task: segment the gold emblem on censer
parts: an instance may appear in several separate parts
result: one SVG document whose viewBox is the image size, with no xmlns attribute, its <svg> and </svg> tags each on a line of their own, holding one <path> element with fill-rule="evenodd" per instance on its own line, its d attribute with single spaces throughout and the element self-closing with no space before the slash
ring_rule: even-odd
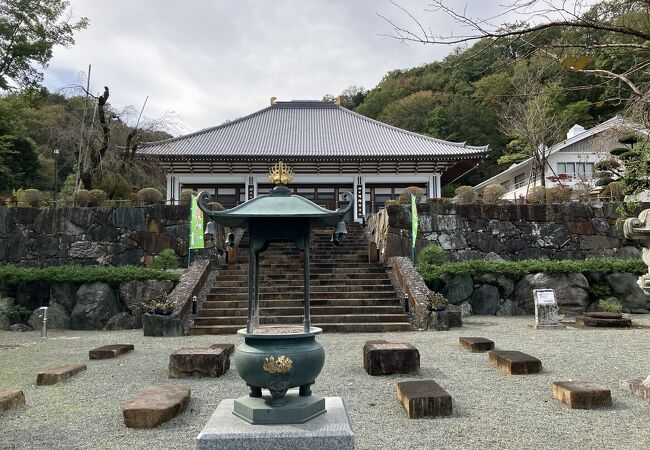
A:
<svg viewBox="0 0 650 450">
<path fill-rule="evenodd" d="M 272 356 L 266 358 L 263 366 L 263 370 L 271 374 L 276 373 L 284 374 L 289 372 L 292 368 L 293 364 L 292 360 L 288 357 L 284 355 L 277 357 L 277 360 Z"/>
</svg>

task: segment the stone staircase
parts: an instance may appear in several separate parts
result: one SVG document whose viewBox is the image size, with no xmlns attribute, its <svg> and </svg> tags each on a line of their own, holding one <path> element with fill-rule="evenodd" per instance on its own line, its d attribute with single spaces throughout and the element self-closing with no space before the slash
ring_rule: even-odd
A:
<svg viewBox="0 0 650 450">
<path fill-rule="evenodd" d="M 330 243 L 331 231 L 315 230 L 312 234 L 310 250 L 311 294 L 311 324 L 330 332 L 364 332 L 409 331 L 413 329 L 399 301 L 397 294 L 382 264 L 368 263 L 367 241 L 361 227 L 356 224 L 348 224 L 348 234 L 342 246 L 338 247 Z M 292 243 L 271 243 L 268 250 L 260 254 L 260 325 L 301 324 L 303 319 L 303 290 L 302 253 L 295 249 Z M 248 266 L 247 235 L 240 241 L 238 262 L 220 270 L 218 277 L 190 330 L 190 335 L 211 334 L 231 334 L 246 326 L 248 291 Z"/>
</svg>

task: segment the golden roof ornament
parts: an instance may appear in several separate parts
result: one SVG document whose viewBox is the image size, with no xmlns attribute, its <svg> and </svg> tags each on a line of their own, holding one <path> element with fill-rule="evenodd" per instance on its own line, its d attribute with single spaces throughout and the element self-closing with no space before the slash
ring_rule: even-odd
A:
<svg viewBox="0 0 650 450">
<path fill-rule="evenodd" d="M 280 161 L 269 169 L 267 176 L 270 181 L 276 185 L 287 185 L 292 181 L 294 177 L 294 173 L 291 167 L 288 166 L 281 161 Z"/>
</svg>

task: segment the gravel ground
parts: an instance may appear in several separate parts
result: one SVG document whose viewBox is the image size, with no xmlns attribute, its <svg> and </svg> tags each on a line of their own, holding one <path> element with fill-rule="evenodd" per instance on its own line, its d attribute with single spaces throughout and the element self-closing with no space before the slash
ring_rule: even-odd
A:
<svg viewBox="0 0 650 450">
<path fill-rule="evenodd" d="M 494 449 L 559 448 L 570 446 L 576 449 L 650 449 L 650 405 L 617 387 L 620 379 L 647 377 L 650 372 L 650 316 L 633 316 L 633 320 L 642 327 L 629 330 L 588 330 L 569 327 L 565 330 L 535 331 L 527 327 L 530 317 L 505 318 L 491 316 L 469 318 L 462 329 L 445 332 L 420 332 L 373 334 L 326 334 L 319 338 L 327 352 L 325 367 L 313 390 L 320 395 L 342 397 L 347 407 L 359 449 L 409 448 Z M 239 343 L 238 336 L 207 336 L 168 338 L 143 338 L 141 330 L 120 332 L 51 331 L 49 340 L 41 340 L 36 332 L 22 333 L 0 332 L 0 388 L 18 388 L 25 392 L 27 406 L 0 415 L 0 448 L 135 449 L 195 448 L 195 438 L 221 399 L 247 395 L 247 390 L 233 368 L 222 378 L 167 379 L 168 354 L 182 346 L 208 346 L 216 342 Z M 165 383 L 190 384 L 192 396 L 187 412 L 153 430 L 127 429 L 122 422 L 121 405 L 148 386 Z M 378 338 L 409 342 L 418 347 L 421 354 L 421 375 L 369 377 L 362 368 L 362 348 L 365 340 Z M 453 396 L 454 416 L 444 418 L 408 420 L 395 396 L 396 383 L 402 379 L 433 378 Z M 484 354 L 473 354 L 460 348 L 457 341 L 461 335 L 491 337 L 499 348 L 523 351 L 541 359 L 544 367 L 543 374 L 509 377 L 489 365 Z M 571 410 L 551 398 L 550 385 L 552 381 L 568 379 L 590 381 L 607 385 L 612 391 L 614 407 L 602 410 Z M 37 372 L 58 364 L 85 362 L 89 369 L 59 385 L 39 388 L 34 385 Z M 86 355 L 89 349 L 111 343 L 134 343 L 137 350 L 117 359 L 89 361 Z"/>
</svg>

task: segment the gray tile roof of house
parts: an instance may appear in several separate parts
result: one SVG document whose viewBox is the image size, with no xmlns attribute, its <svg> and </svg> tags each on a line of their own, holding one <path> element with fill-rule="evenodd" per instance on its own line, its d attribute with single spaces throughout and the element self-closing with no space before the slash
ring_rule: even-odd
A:
<svg viewBox="0 0 650 450">
<path fill-rule="evenodd" d="M 257 112 L 222 125 L 163 141 L 142 145 L 139 155 L 179 157 L 311 157 L 319 158 L 372 157 L 409 157 L 463 159 L 469 157 L 479 157 L 488 151 L 488 146 L 472 146 L 440 140 L 401 129 L 370 119 L 330 102 L 314 101 L 289 101 L 276 103 Z"/>
</svg>

